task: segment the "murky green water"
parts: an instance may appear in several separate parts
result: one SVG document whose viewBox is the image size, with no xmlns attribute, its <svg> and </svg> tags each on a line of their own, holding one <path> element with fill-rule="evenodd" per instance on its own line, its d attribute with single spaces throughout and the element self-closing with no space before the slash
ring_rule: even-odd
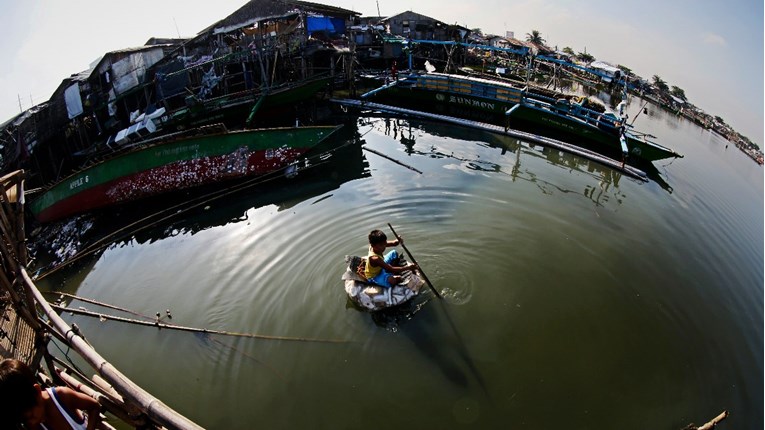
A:
<svg viewBox="0 0 765 430">
<path fill-rule="evenodd" d="M 763 427 L 763 169 L 718 137 L 676 117 L 656 111 L 637 120 L 639 127 L 686 157 L 655 164 L 662 181 L 640 182 L 579 158 L 514 140 L 427 122 L 365 118 L 354 121 L 337 143 L 354 142 L 314 169 L 218 201 L 118 243 L 72 270 L 60 272 L 39 283 L 44 288 L 56 288 L 151 315 L 171 308 L 174 324 L 238 332 L 345 341 L 341 343 L 247 339 L 173 332 L 67 315 L 66 319 L 77 323 L 97 350 L 142 387 L 206 428 L 426 429 L 447 428 L 679 429 L 691 422 L 699 424 L 729 409 L 725 428 L 759 429 Z M 341 279 L 344 255 L 364 253 L 367 232 L 390 222 L 446 300 L 440 302 L 429 292 L 402 312 L 376 317 L 348 306 Z M 419 174 L 362 149 L 360 144 L 395 158 L 423 172 Z"/>
</svg>

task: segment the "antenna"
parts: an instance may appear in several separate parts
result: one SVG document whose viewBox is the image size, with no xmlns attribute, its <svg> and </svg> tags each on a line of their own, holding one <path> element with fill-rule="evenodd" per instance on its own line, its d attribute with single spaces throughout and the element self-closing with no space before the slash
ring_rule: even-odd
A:
<svg viewBox="0 0 765 430">
<path fill-rule="evenodd" d="M 174 17 L 173 18 L 174 24 L 176 29 L 177 35 L 179 39 L 181 38 L 177 24 L 177 23 Z"/>
<path fill-rule="evenodd" d="M 179 31 L 175 17 L 173 17 L 173 19 L 177 34 L 179 40 L 182 39 L 180 35 Z M 182 43 L 183 52 L 183 56 L 186 57 L 186 50 L 185 43 L 186 42 Z"/>
<path fill-rule="evenodd" d="M 379 5 L 379 0 L 376 0 L 378 15 L 378 17 L 382 17 L 381 16 Z"/>
</svg>

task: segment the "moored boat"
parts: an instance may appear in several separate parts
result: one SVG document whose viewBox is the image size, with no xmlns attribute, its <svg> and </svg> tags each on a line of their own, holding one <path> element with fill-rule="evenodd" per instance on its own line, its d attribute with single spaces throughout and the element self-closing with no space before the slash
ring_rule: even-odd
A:
<svg viewBox="0 0 765 430">
<path fill-rule="evenodd" d="M 424 282 L 416 271 L 408 271 L 403 273 L 403 280 L 400 284 L 387 288 L 367 282 L 358 272 L 359 267 L 365 264 L 365 259 L 357 256 L 346 256 L 345 260 L 347 264 L 345 272 L 342 277 L 344 284 L 345 290 L 349 298 L 355 305 L 370 311 L 377 311 L 394 307 L 404 304 L 419 294 Z"/>
<path fill-rule="evenodd" d="M 262 116 L 274 116 L 280 113 L 284 113 L 284 108 L 293 108 L 295 104 L 308 100 L 330 84 L 332 77 L 325 76 L 317 78 L 283 85 L 266 90 L 254 91 L 243 91 L 204 100 L 200 100 L 190 97 L 178 108 L 170 112 L 160 119 L 162 125 L 174 129 L 181 129 L 185 127 L 195 127 L 221 121 L 227 125 L 241 126 L 250 121 L 255 114 Z"/>
<path fill-rule="evenodd" d="M 647 162 L 682 156 L 671 149 L 649 139 L 653 136 L 632 129 L 620 115 L 606 109 L 600 111 L 585 106 L 586 99 L 571 100 L 566 98 L 554 99 L 539 95 L 525 97 L 519 106 L 508 110 L 510 125 L 542 132 L 549 130 L 556 133 L 550 137 L 566 137 L 581 140 L 596 147 L 603 147 L 605 151 L 621 151 L 623 155 Z"/>
<path fill-rule="evenodd" d="M 449 115 L 520 128 L 544 136 L 564 139 L 574 143 L 583 143 L 610 153 L 617 151 L 636 159 L 649 162 L 662 159 L 681 156 L 672 150 L 651 140 L 649 135 L 635 131 L 618 114 L 606 110 L 598 111 L 585 104 L 585 98 L 574 102 L 565 98 L 555 99 L 511 83 L 476 77 L 432 72 L 421 74 L 412 74 L 392 83 L 364 94 L 362 98 L 375 98 L 397 106 L 415 107 L 433 112 L 446 110 Z"/>
<path fill-rule="evenodd" d="M 409 103 L 418 106 L 424 106 L 441 104 L 458 108 L 464 108 L 493 115 L 503 115 L 509 108 L 521 102 L 523 95 L 523 90 L 507 83 L 466 76 L 431 72 L 422 74 L 412 73 L 398 80 L 362 95 L 361 98 L 368 98 L 372 96 L 389 104 L 395 104 Z"/>
<path fill-rule="evenodd" d="M 48 188 L 28 205 L 31 211 L 40 222 L 47 222 L 95 209 L 136 200 L 164 193 L 247 176 L 257 176 L 273 172 L 288 166 L 339 128 L 334 126 L 321 126 L 228 131 L 221 124 L 165 135 L 124 147 L 106 158 L 71 175 Z"/>
</svg>

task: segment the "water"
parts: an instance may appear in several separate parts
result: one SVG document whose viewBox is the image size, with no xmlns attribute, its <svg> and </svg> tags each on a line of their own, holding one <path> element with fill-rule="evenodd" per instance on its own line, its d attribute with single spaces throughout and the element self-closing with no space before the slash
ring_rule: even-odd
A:
<svg viewBox="0 0 765 430">
<path fill-rule="evenodd" d="M 691 422 L 701 424 L 727 408 L 726 428 L 763 429 L 763 168 L 715 135 L 677 117 L 655 109 L 636 123 L 686 158 L 657 162 L 653 182 L 643 183 L 581 158 L 506 138 L 429 122 L 354 118 L 335 144 L 350 143 L 324 163 L 290 180 L 281 179 L 190 211 L 182 220 L 168 221 L 122 239 L 74 267 L 41 280 L 40 287 L 67 291 L 150 315 L 170 308 L 175 324 L 213 329 L 345 342 L 285 341 L 195 335 L 65 315 L 66 320 L 77 323 L 98 351 L 138 384 L 202 426 L 213 429 L 232 428 L 420 429 L 425 428 L 681 428 Z M 391 222 L 444 298 L 443 302 L 427 291 L 412 305 L 396 313 L 374 316 L 350 307 L 340 281 L 346 254 L 364 254 L 367 234 L 373 227 L 389 232 L 385 223 Z M 423 175 L 361 149 L 360 143 L 422 171 Z M 119 221 L 99 219 L 93 231 Z M 643 103 L 632 101 L 632 117 Z M 74 301 L 73 306 L 97 307 Z"/>
</svg>

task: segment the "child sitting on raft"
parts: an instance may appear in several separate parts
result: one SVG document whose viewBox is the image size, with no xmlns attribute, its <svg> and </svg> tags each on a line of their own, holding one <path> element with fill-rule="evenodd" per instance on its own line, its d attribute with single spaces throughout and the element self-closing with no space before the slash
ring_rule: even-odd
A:
<svg viewBox="0 0 765 430">
<path fill-rule="evenodd" d="M 388 241 L 386 236 L 381 230 L 372 230 L 368 236 L 369 244 L 369 249 L 364 274 L 367 281 L 387 288 L 394 286 L 401 282 L 401 276 L 396 275 L 408 270 L 414 270 L 417 266 L 414 264 L 408 264 L 404 266 L 393 266 L 392 264 L 398 261 L 399 257 L 398 252 L 394 249 L 383 256 L 386 247 L 393 247 L 402 243 L 403 239 L 399 240 Z"/>
</svg>

